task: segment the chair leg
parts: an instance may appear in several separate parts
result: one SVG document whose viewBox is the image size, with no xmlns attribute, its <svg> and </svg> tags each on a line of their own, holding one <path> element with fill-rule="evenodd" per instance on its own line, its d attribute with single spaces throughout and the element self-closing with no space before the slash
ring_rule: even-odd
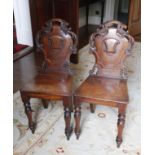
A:
<svg viewBox="0 0 155 155">
<path fill-rule="evenodd" d="M 70 97 L 64 97 L 63 102 L 64 108 L 64 112 L 65 126 L 65 133 L 68 141 L 70 137 L 72 132 L 72 127 L 70 126 L 71 116 L 71 111 L 70 106 L 72 102 L 72 98 Z"/>
<path fill-rule="evenodd" d="M 30 98 L 24 95 L 21 95 L 23 103 L 24 103 L 25 111 L 26 115 L 27 115 L 29 127 L 33 134 L 34 134 L 36 126 L 32 119 L 32 112 L 33 112 L 31 108 L 30 102 Z"/>
<path fill-rule="evenodd" d="M 75 130 L 76 138 L 79 139 L 80 133 L 80 122 L 81 114 L 81 110 L 80 101 L 79 103 L 76 97 L 74 99 L 75 111 L 74 115 L 75 121 Z"/>
<path fill-rule="evenodd" d="M 73 106 L 73 95 L 71 98 L 70 110 L 72 113 L 74 109 Z"/>
<path fill-rule="evenodd" d="M 125 121 L 126 107 L 128 106 L 124 105 L 120 105 L 118 108 L 118 123 L 117 121 L 118 134 L 116 139 L 117 147 L 119 148 L 123 140 L 122 135 L 124 127 Z"/>
<path fill-rule="evenodd" d="M 91 113 L 94 113 L 95 111 L 95 105 L 94 104 L 90 104 L 90 109 Z"/>
<path fill-rule="evenodd" d="M 48 100 L 42 99 L 42 103 L 44 108 L 47 109 L 48 107 Z"/>
</svg>

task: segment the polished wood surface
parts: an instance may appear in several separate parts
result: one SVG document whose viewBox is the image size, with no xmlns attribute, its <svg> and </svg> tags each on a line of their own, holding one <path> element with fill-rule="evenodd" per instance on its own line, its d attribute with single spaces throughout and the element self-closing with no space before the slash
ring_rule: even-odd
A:
<svg viewBox="0 0 155 155">
<path fill-rule="evenodd" d="M 70 31 L 71 29 L 68 23 L 62 20 L 56 18 L 56 19 L 49 20 L 43 28 L 38 33 L 36 40 L 37 45 L 39 50 L 43 51 L 45 60 L 43 64 L 43 72 L 56 71 L 70 72 L 69 61 L 71 53 L 72 54 L 76 54 L 77 50 L 76 48 L 77 46 L 77 40 L 76 35 L 72 32 Z"/>
<path fill-rule="evenodd" d="M 125 114 L 127 105 L 129 101 L 128 95 L 127 84 L 127 71 L 124 65 L 124 62 L 127 56 L 131 55 L 131 51 L 133 47 L 134 41 L 132 37 L 128 34 L 127 30 L 127 26 L 123 24 L 118 21 L 110 21 L 103 24 L 98 28 L 96 32 L 91 35 L 90 40 L 90 52 L 95 55 L 96 61 L 93 68 L 90 72 L 90 75 L 74 93 L 74 97 L 75 113 L 74 115 L 76 124 L 75 127 L 75 133 L 78 140 L 80 133 L 80 126 L 81 108 L 80 104 L 86 102 L 91 103 L 91 112 L 95 111 L 93 104 L 99 104 L 118 108 L 118 121 L 117 125 L 118 129 L 118 134 L 116 139 L 117 147 L 120 147 L 123 139 L 122 136 L 125 120 Z"/>
<path fill-rule="evenodd" d="M 78 36 L 79 30 L 79 0 L 52 0 L 53 4 L 53 18 L 60 18 L 68 22 L 72 28 L 73 32 L 75 32 Z"/>
<path fill-rule="evenodd" d="M 90 38 L 90 49 L 91 51 L 94 55 L 96 59 L 96 62 L 91 72 L 93 75 L 95 72 L 96 69 L 97 71 L 96 76 L 99 76 L 113 78 L 126 79 L 127 77 L 127 70 L 124 64 L 125 59 L 131 54 L 131 50 L 133 46 L 134 41 L 132 37 L 126 32 L 127 26 L 117 21 L 108 21 L 110 22 L 106 22 L 97 29 L 97 32 L 93 33 Z"/>
<path fill-rule="evenodd" d="M 44 57 L 42 52 L 36 52 L 33 50 L 32 49 L 32 53 L 29 54 L 16 61 L 14 61 L 13 66 L 13 71 L 14 69 L 13 76 L 13 90 L 14 94 L 16 92 L 29 82 L 32 79 L 36 76 L 37 72 L 41 69 L 43 60 L 44 60 Z M 86 43 L 87 45 L 89 41 L 89 37 L 96 29 L 97 28 L 96 25 L 89 25 L 88 30 L 87 32 L 85 27 L 80 28 L 80 35 L 79 42 L 79 48 L 82 48 Z"/>
<path fill-rule="evenodd" d="M 34 49 L 36 48 L 35 39 L 35 37 L 37 33 L 44 25 L 44 23 L 52 18 L 60 18 L 70 23 L 73 32 L 75 32 L 78 36 L 79 30 L 79 0 L 29 0 L 30 7 L 30 11 L 32 27 L 33 36 L 34 44 Z M 71 62 L 76 63 L 78 63 L 78 56 L 76 53 L 75 55 L 71 55 Z"/>
<path fill-rule="evenodd" d="M 25 85 L 36 76 L 36 74 L 40 71 L 42 67 L 42 63 L 44 59 L 43 57 L 43 53 L 39 52 L 34 52 L 33 50 L 33 52 L 29 54 L 14 62 L 13 63 L 13 91 L 14 93 L 21 89 Z"/>
<path fill-rule="evenodd" d="M 70 56 L 72 53 L 76 53 L 77 40 L 76 35 L 72 32 L 70 27 L 68 23 L 60 19 L 53 19 L 48 21 L 42 29 L 38 33 L 37 38 L 37 42 L 38 50 L 42 51 L 44 55 L 44 61 L 41 69 L 35 77 L 31 80 L 20 90 L 23 103 L 25 107 L 25 111 L 27 115 L 29 123 L 29 127 L 34 134 L 36 126 L 32 119 L 32 111 L 30 102 L 30 98 L 41 98 L 43 101 L 43 106 L 47 109 L 47 102 L 44 100 L 62 100 L 64 107 L 64 115 L 66 127 L 65 128 L 65 133 L 68 140 L 72 130 L 70 124 L 71 115 L 72 99 L 72 72 L 70 68 L 69 61 Z"/>
<path fill-rule="evenodd" d="M 141 0 L 130 0 L 129 14 L 128 23 L 128 27 L 129 33 L 133 36 L 136 41 L 141 41 Z"/>
<path fill-rule="evenodd" d="M 74 33 L 75 31 L 76 35 L 79 35 L 79 0 L 52 0 L 53 4 L 53 18 L 59 18 L 63 19 L 69 23 L 70 23 L 71 26 Z M 77 64 L 78 62 L 78 53 L 73 55 L 71 55 L 70 60 L 73 63 Z"/>
<path fill-rule="evenodd" d="M 128 102 L 129 98 L 128 100 L 127 82 L 126 80 L 122 80 L 106 78 L 103 77 L 89 76 L 82 85 L 78 88 L 76 92 L 76 96 L 78 96 L 89 99 L 90 100 L 100 100 L 101 102 L 106 101 L 117 102 L 124 103 L 124 104 Z M 89 91 L 88 89 L 89 87 Z"/>
<path fill-rule="evenodd" d="M 31 19 L 32 27 L 33 38 L 34 42 L 34 47 L 35 45 L 35 37 L 37 33 L 41 28 L 47 20 L 51 19 L 53 17 L 52 6 L 53 8 L 52 3 L 52 1 L 50 0 L 29 0 L 30 10 Z"/>
<path fill-rule="evenodd" d="M 21 88 L 21 92 L 22 91 L 29 93 L 32 93 L 32 97 L 38 95 L 39 98 L 41 92 L 43 98 L 44 95 L 46 100 L 47 96 L 48 96 L 49 100 L 51 97 L 51 95 L 60 96 L 71 96 L 72 94 L 72 76 L 68 74 L 61 73 L 55 72 L 51 73 L 45 74 L 39 74 L 24 87 L 23 90 Z M 39 92 L 39 96 L 38 94 Z"/>
</svg>

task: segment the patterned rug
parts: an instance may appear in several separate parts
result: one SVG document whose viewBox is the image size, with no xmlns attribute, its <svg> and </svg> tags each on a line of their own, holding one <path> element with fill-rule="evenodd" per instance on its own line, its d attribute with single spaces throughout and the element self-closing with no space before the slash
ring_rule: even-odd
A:
<svg viewBox="0 0 155 155">
<path fill-rule="evenodd" d="M 39 99 L 31 99 L 32 107 L 35 111 L 34 116 L 33 116 L 37 123 L 37 128 L 35 134 L 31 134 L 30 129 L 28 131 L 27 120 L 21 100 L 19 92 L 14 94 L 14 155 L 126 155 L 140 155 L 140 144 L 141 140 L 140 131 L 141 126 L 140 123 L 140 114 L 141 104 L 140 98 L 141 92 L 140 94 L 141 56 L 141 43 L 135 43 L 133 54 L 132 56 L 128 58 L 127 63 L 129 74 L 128 84 L 130 103 L 128 106 L 127 111 L 126 122 L 124 132 L 124 140 L 120 148 L 117 149 L 115 140 L 117 133 L 117 109 L 104 106 L 97 106 L 94 114 L 90 113 L 89 104 L 82 104 L 82 113 L 81 124 L 82 132 L 79 140 L 76 140 L 74 132 L 68 142 L 64 134 L 64 128 L 63 107 L 61 101 L 52 101 L 49 105 L 48 109 L 44 109 Z M 89 48 L 90 47 L 86 46 L 79 51 L 79 65 L 72 65 L 73 69 L 75 73 L 74 78 L 74 83 L 75 89 L 87 78 L 89 71 L 92 67 L 94 63 L 94 58 L 92 54 L 89 54 Z M 72 115 L 72 126 L 74 126 L 73 113 Z"/>
</svg>

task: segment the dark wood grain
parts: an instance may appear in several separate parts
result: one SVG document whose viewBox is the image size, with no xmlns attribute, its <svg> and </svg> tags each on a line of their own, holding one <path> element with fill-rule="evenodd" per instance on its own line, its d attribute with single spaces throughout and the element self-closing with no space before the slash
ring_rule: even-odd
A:
<svg viewBox="0 0 155 155">
<path fill-rule="evenodd" d="M 38 50 L 42 50 L 44 57 L 44 61 L 41 69 L 35 77 L 27 83 L 24 87 L 20 89 L 21 96 L 24 103 L 26 115 L 27 115 L 29 123 L 29 127 L 33 134 L 36 126 L 32 119 L 32 111 L 31 107 L 30 98 L 41 98 L 43 102 L 43 105 L 46 109 L 48 105 L 47 100 L 62 100 L 64 107 L 64 115 L 66 127 L 65 128 L 65 132 L 68 140 L 72 131 L 70 126 L 71 112 L 72 96 L 73 92 L 72 91 L 72 73 L 70 68 L 69 59 L 71 54 L 76 52 L 77 40 L 76 35 L 72 32 L 70 27 L 68 23 L 60 19 L 53 19 L 48 21 L 38 34 L 37 37 L 37 42 Z"/>
<path fill-rule="evenodd" d="M 30 80 L 34 78 L 37 72 L 38 71 L 39 71 L 42 65 L 43 60 L 43 53 L 41 52 L 36 52 L 33 50 L 32 49 L 32 53 L 29 54 L 16 61 L 14 61 L 13 66 L 13 71 L 14 69 L 13 76 L 13 89 L 14 93 L 16 92 L 29 82 Z M 88 44 L 89 40 L 89 36 L 96 30 L 97 26 L 95 25 L 89 25 L 88 31 L 87 33 L 85 26 L 84 28 L 80 28 L 79 42 L 79 46 L 77 47 L 81 48 L 85 45 Z"/>
<path fill-rule="evenodd" d="M 52 0 L 53 4 L 53 18 L 60 18 L 66 21 L 71 25 L 73 32 L 75 32 L 78 37 L 79 33 L 79 0 Z M 78 53 L 74 55 L 72 54 L 70 58 L 71 62 L 77 64 L 78 62 Z"/>
<path fill-rule="evenodd" d="M 32 27 L 33 36 L 34 44 L 34 49 L 36 48 L 35 39 L 35 37 L 37 33 L 42 27 L 46 21 L 51 19 L 54 18 L 60 18 L 70 23 L 74 33 L 75 32 L 78 36 L 79 30 L 79 1 L 77 0 L 29 0 L 30 7 L 30 11 Z M 78 54 L 74 54 L 76 55 L 71 55 L 71 62 L 76 63 L 78 63 Z"/>
<path fill-rule="evenodd" d="M 30 10 L 31 19 L 32 27 L 33 36 L 34 44 L 35 47 L 35 37 L 37 33 L 41 28 L 47 20 L 51 19 L 53 17 L 52 6 L 52 1 L 50 0 L 29 0 Z"/>
<path fill-rule="evenodd" d="M 125 112 L 127 105 L 129 101 L 127 85 L 127 71 L 124 65 L 124 62 L 127 56 L 131 55 L 131 51 L 134 43 L 134 39 L 128 34 L 127 30 L 127 26 L 123 24 L 118 21 L 109 21 L 99 26 L 96 32 L 91 35 L 90 40 L 90 52 L 95 55 L 96 61 L 93 68 L 90 72 L 90 75 L 74 93 L 75 116 L 74 114 L 76 124 L 75 127 L 75 133 L 78 140 L 80 133 L 80 126 L 81 108 L 80 104 L 86 102 L 91 103 L 91 111 L 94 112 L 94 107 L 93 109 L 92 104 L 97 104 L 114 107 L 118 107 L 118 125 L 117 123 L 118 130 L 118 134 L 116 139 L 117 147 L 121 147 L 120 146 L 123 140 L 122 136 L 125 120 Z"/>
<path fill-rule="evenodd" d="M 128 27 L 129 33 L 133 36 L 136 41 L 141 41 L 141 0 L 130 0 L 129 3 L 130 1 L 129 10 L 129 14 L 128 23 Z"/>
</svg>

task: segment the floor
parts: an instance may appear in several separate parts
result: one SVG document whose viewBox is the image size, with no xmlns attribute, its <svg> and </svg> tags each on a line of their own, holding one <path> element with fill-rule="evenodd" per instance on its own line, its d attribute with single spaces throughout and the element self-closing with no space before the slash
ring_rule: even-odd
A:
<svg viewBox="0 0 155 155">
<path fill-rule="evenodd" d="M 31 134 L 30 130 L 28 128 L 27 119 L 24 110 L 22 102 L 20 96 L 19 91 L 14 94 L 14 139 L 14 155 L 61 155 L 107 155 L 140 155 L 141 150 L 140 141 L 140 106 L 141 108 L 140 99 L 140 91 L 141 61 L 141 43 L 135 43 L 135 44 L 132 56 L 128 59 L 126 63 L 128 67 L 129 76 L 128 83 L 129 94 L 130 102 L 127 109 L 127 114 L 125 127 L 124 132 L 124 141 L 120 148 L 117 149 L 115 141 L 117 130 L 117 109 L 104 106 L 97 106 L 94 114 L 90 113 L 90 108 L 88 103 L 82 104 L 82 113 L 81 124 L 82 132 L 79 140 L 76 140 L 74 132 L 71 136 L 70 140 L 67 142 L 64 132 L 64 128 L 63 107 L 61 101 L 52 101 L 49 105 L 48 109 L 44 109 L 39 99 L 32 99 L 31 102 L 32 108 L 35 112 L 33 113 L 33 117 L 37 123 L 37 128 L 35 134 Z M 73 85 L 77 87 L 85 80 L 89 73 L 89 71 L 92 67 L 95 60 L 92 54 L 89 53 L 89 46 L 86 46 L 79 51 L 79 65 L 72 64 L 74 72 L 74 81 Z M 35 57 L 32 53 L 27 60 L 26 57 L 19 65 L 21 66 L 18 70 L 22 69 L 22 67 L 26 67 L 25 71 L 20 73 L 19 78 L 23 78 L 19 84 L 20 87 L 26 80 L 31 78 L 36 74 L 36 70 L 40 69 L 40 64 L 41 58 L 38 53 Z M 74 127 L 73 115 L 72 113 L 72 126 Z M 33 63 L 30 66 L 29 63 Z M 37 65 L 37 67 L 33 66 Z"/>
</svg>

